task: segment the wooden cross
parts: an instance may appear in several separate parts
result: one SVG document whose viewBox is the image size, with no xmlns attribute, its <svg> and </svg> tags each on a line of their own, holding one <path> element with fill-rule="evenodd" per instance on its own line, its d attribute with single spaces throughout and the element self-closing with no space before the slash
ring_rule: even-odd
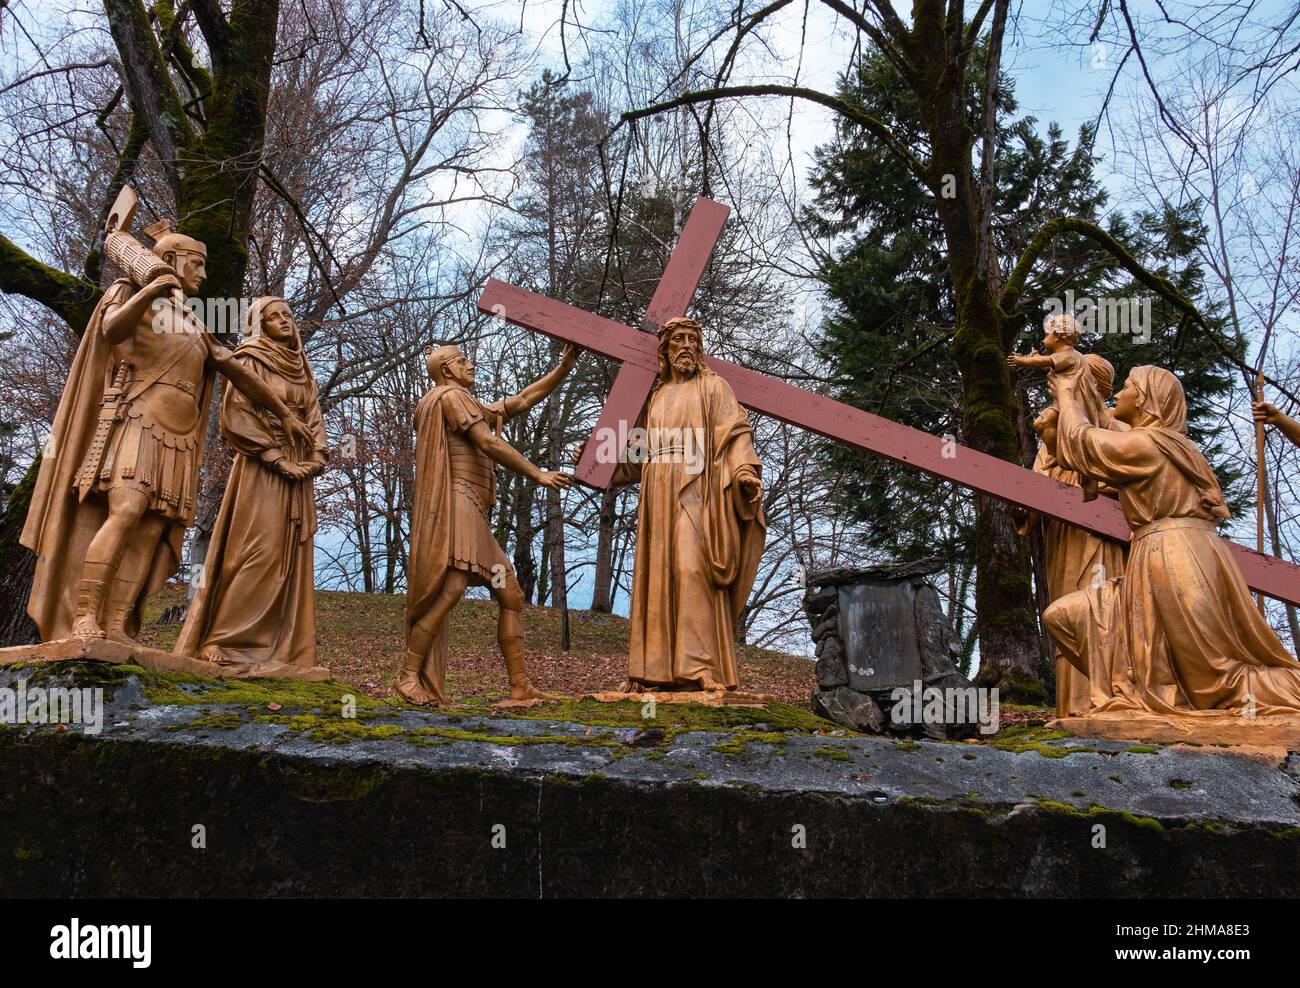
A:
<svg viewBox="0 0 1300 988">
<path fill-rule="evenodd" d="M 730 383 L 738 401 L 749 409 L 1061 521 L 1118 542 L 1127 542 L 1132 534 L 1117 503 L 1106 497 L 1083 503 L 1078 489 L 1014 464 L 713 357 L 705 357 L 708 366 Z M 638 418 L 658 373 L 658 330 L 667 319 L 684 315 L 730 211 L 726 206 L 701 197 L 689 217 L 647 311 L 640 330 L 491 278 L 476 306 L 511 323 L 619 361 L 622 366 L 574 475 L 583 483 L 600 488 L 607 487 L 617 464 L 598 457 L 605 436 L 626 436 Z M 1300 604 L 1300 566 L 1228 542 L 1250 588 L 1289 603 Z"/>
</svg>

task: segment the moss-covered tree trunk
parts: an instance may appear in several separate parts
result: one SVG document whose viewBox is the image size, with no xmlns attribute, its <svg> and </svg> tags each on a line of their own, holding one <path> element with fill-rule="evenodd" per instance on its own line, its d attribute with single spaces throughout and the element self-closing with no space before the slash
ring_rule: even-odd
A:
<svg viewBox="0 0 1300 988">
<path fill-rule="evenodd" d="M 993 283 L 996 275 L 984 262 L 983 238 L 990 235 L 984 223 L 974 164 L 974 139 L 966 99 L 962 30 L 949 30 L 942 2 L 918 0 L 914 7 L 914 28 L 909 63 L 913 66 L 918 103 L 932 147 L 925 174 L 945 236 L 956 309 L 954 357 L 962 379 L 962 425 L 964 445 L 1018 464 L 1017 403 L 1005 361 L 1013 337 L 1000 304 L 1000 285 Z M 1029 554 L 1015 531 L 1008 505 L 994 498 L 977 494 L 975 559 L 977 568 L 975 603 L 981 662 L 977 684 L 1001 689 L 1005 699 L 1045 701 L 1052 675 L 1043 659 Z"/>
</svg>

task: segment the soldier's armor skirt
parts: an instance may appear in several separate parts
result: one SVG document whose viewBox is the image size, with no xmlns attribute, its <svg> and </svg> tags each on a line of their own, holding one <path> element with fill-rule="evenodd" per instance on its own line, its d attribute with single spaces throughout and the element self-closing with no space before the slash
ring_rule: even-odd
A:
<svg viewBox="0 0 1300 988">
<path fill-rule="evenodd" d="M 197 452 L 197 427 L 182 435 L 166 427 L 151 410 L 147 402 L 136 400 L 128 406 L 122 419 L 116 423 L 106 445 L 106 452 L 92 489 L 106 494 L 114 489 L 125 488 L 139 491 L 149 497 L 148 509 L 174 522 L 188 526 L 193 522 L 200 467 Z"/>
<path fill-rule="evenodd" d="M 495 494 L 495 473 L 490 459 L 459 433 L 453 432 L 448 435 L 448 450 L 452 480 L 451 504 L 452 516 L 449 565 L 454 569 L 466 571 L 490 585 L 495 576 L 513 572 L 508 560 L 493 534 L 489 517 Z"/>
</svg>

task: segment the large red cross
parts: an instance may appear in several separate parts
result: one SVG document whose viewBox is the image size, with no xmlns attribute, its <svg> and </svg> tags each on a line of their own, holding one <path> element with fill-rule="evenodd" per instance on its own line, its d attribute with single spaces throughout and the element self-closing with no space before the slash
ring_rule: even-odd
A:
<svg viewBox="0 0 1300 988">
<path fill-rule="evenodd" d="M 1083 503 L 1079 490 L 1014 464 L 713 357 L 705 357 L 709 367 L 728 381 L 741 405 L 821 435 L 1120 542 L 1130 539 L 1130 530 L 1117 503 L 1106 497 Z M 601 436 L 626 435 L 638 419 L 658 371 L 656 330 L 668 319 L 685 314 L 730 211 L 726 206 L 701 197 L 689 217 L 650 304 L 640 330 L 491 278 L 477 304 L 480 311 L 497 315 L 514 324 L 620 361 L 622 366 L 574 475 L 592 487 L 607 488 L 617 464 L 600 459 Z M 1229 543 L 1250 588 L 1292 604 L 1300 604 L 1300 566 Z"/>
</svg>

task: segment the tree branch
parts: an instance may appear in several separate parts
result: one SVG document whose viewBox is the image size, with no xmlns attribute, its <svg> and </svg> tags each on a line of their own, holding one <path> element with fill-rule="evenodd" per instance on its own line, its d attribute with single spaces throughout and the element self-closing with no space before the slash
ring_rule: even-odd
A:
<svg viewBox="0 0 1300 988">
<path fill-rule="evenodd" d="M 1185 318 L 1197 323 L 1206 333 L 1210 341 L 1224 358 L 1240 370 L 1248 381 L 1253 381 L 1256 371 L 1228 347 L 1191 301 L 1165 278 L 1148 270 L 1121 244 L 1107 232 L 1092 222 L 1072 217 L 1057 217 L 1050 221 L 1035 235 L 1017 263 L 998 302 L 1004 316 L 1015 307 L 1030 272 L 1049 242 L 1061 233 L 1070 232 L 1088 237 L 1114 257 L 1133 277 L 1183 313 Z M 1267 382 L 1292 401 L 1300 404 L 1300 399 L 1281 383 L 1266 377 Z"/>
<path fill-rule="evenodd" d="M 178 168 L 179 150 L 191 146 L 194 137 L 144 8 L 140 0 L 104 0 L 110 31 L 122 61 L 122 69 L 133 110 L 142 118 L 174 193 L 180 198 L 180 178 Z"/>
<path fill-rule="evenodd" d="M 74 63 L 62 66 L 35 71 L 1 88 L 0 95 L 10 91 L 38 78 L 54 74 L 71 72 L 77 70 L 89 70 L 110 66 L 114 63 L 109 59 L 103 59 L 95 62 L 83 63 Z"/>
<path fill-rule="evenodd" d="M 97 285 L 38 261 L 0 233 L 0 291 L 25 297 L 45 305 L 57 314 L 79 333 L 83 330 L 102 294 Z"/>
<path fill-rule="evenodd" d="M 772 84 L 764 85 L 730 86 L 685 93 L 673 99 L 622 113 L 619 125 L 680 107 L 729 97 L 776 95 L 802 98 L 830 108 L 847 120 L 858 124 L 878 138 L 903 161 L 918 179 L 927 183 L 927 171 L 925 165 L 908 150 L 885 124 L 849 103 L 819 91 L 802 87 Z"/>
<path fill-rule="evenodd" d="M 192 6 L 196 21 L 212 56 L 214 64 L 225 63 L 229 59 L 232 41 L 231 28 L 224 15 L 217 0 L 194 0 Z"/>
</svg>

